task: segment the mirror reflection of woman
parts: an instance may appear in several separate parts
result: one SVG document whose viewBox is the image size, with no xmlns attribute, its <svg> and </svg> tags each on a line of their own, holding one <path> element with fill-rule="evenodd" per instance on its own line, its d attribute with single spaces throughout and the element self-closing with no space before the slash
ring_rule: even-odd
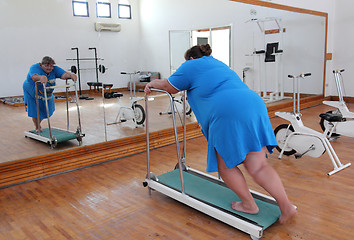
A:
<svg viewBox="0 0 354 240">
<path fill-rule="evenodd" d="M 259 95 L 250 89 L 241 80 L 238 75 L 225 64 L 211 56 L 212 51 L 209 44 L 199 46 L 194 46 L 185 53 L 185 62 L 178 68 L 176 72 L 167 79 L 158 79 L 147 84 L 144 91 L 149 94 L 152 88 L 161 89 L 173 94 L 187 89 L 188 101 L 202 129 L 204 135 L 208 141 L 207 172 L 219 172 L 221 177 L 228 187 L 235 192 L 242 201 L 230 203 L 234 210 L 253 214 L 258 214 L 259 209 L 249 190 L 247 183 L 238 165 L 242 164 L 257 183 L 276 199 L 281 211 L 280 223 L 284 223 L 291 219 L 296 213 L 294 206 L 290 203 L 280 178 L 276 172 L 266 161 L 266 152 L 272 153 L 273 149 L 277 144 L 269 118 L 265 103 Z"/>
<path fill-rule="evenodd" d="M 48 56 L 45 56 L 40 63 L 33 64 L 30 68 L 26 79 L 23 84 L 24 100 L 25 108 L 28 114 L 28 117 L 31 117 L 35 127 L 35 130 L 38 132 L 40 128 L 40 123 L 42 120 L 47 118 L 47 112 L 45 102 L 44 93 L 44 89 L 42 84 L 37 84 L 38 90 L 38 94 L 39 102 L 38 100 L 39 114 L 39 123 L 38 125 L 36 99 L 35 86 L 36 82 L 44 83 L 47 87 L 50 86 L 55 86 L 56 82 L 56 78 L 60 78 L 64 80 L 71 78 L 75 83 L 77 81 L 77 77 L 75 74 L 68 72 L 57 66 L 55 66 L 55 60 Z M 54 89 L 48 89 L 47 91 L 49 118 L 55 110 L 54 98 L 53 93 Z"/>
</svg>

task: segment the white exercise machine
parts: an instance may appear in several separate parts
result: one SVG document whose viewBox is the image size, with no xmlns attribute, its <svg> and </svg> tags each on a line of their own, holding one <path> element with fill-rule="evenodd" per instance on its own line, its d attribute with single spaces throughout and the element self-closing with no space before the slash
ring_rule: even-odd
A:
<svg viewBox="0 0 354 240">
<path fill-rule="evenodd" d="M 311 73 L 302 73 L 297 76 L 288 75 L 293 81 L 293 112 L 276 112 L 275 115 L 290 122 L 290 124 L 280 124 L 274 131 L 278 144 L 277 150 L 280 151 L 279 159 L 281 159 L 283 154 L 289 156 L 295 154 L 295 158 L 301 158 L 304 154 L 315 158 L 322 156 L 326 150 L 332 162 L 334 169 L 326 174 L 329 176 L 351 165 L 350 163 L 343 165 L 337 155 L 330 143 L 324 134 L 316 131 L 305 126 L 304 125 L 301 119 L 300 106 L 300 95 L 299 80 L 311 75 Z"/>
<path fill-rule="evenodd" d="M 73 84 L 69 84 L 67 79 L 65 85 L 47 87 L 44 83 L 42 83 L 44 91 L 44 99 L 46 108 L 48 127 L 43 129 L 39 128 L 39 131 L 33 130 L 24 132 L 24 136 L 49 144 L 51 148 L 56 147 L 57 143 L 63 142 L 74 139 L 78 139 L 77 140 L 81 146 L 82 142 L 82 138 L 86 135 L 82 133 L 80 116 L 79 101 L 76 84 L 75 81 Z M 48 100 L 47 91 L 50 89 L 54 89 L 58 88 L 66 88 L 66 102 L 67 124 L 67 129 L 56 128 L 51 126 L 49 114 L 48 104 Z M 74 131 L 70 131 L 69 126 L 69 97 L 68 90 L 70 87 L 74 87 L 75 93 L 75 100 L 77 112 L 78 120 L 78 126 L 75 132 Z M 38 126 L 40 126 L 39 109 L 39 99 L 38 88 L 37 84 L 41 84 L 40 82 L 36 82 L 35 85 L 37 113 Z M 54 97 L 54 95 L 51 96 Z"/>
<path fill-rule="evenodd" d="M 267 103 L 269 103 L 281 100 L 285 98 L 284 94 L 283 73 L 283 52 L 282 48 L 283 34 L 284 29 L 281 24 L 281 19 L 272 17 L 273 18 L 256 19 L 252 19 L 246 22 L 252 22 L 256 23 L 261 33 L 262 37 L 254 36 L 253 42 L 254 46 L 253 53 L 246 56 L 253 56 L 253 71 L 259 73 L 254 77 L 253 84 L 253 88 L 263 99 Z M 262 44 L 256 44 L 254 40 L 263 38 Z"/>
<path fill-rule="evenodd" d="M 114 121 L 110 123 L 106 123 L 105 97 L 104 89 L 103 91 L 102 89 L 103 105 L 104 116 L 105 138 L 107 142 L 107 131 L 106 126 L 109 125 L 127 122 L 129 120 L 134 122 L 136 128 L 140 126 L 144 126 L 145 118 L 145 111 L 143 107 L 139 104 L 137 102 L 144 99 L 144 97 L 136 97 L 136 91 L 135 81 L 133 81 L 131 76 L 140 73 L 138 72 L 133 72 L 129 73 L 125 72 L 121 72 L 121 74 L 126 74 L 130 76 L 129 83 L 130 95 L 128 104 L 123 104 L 121 98 L 124 95 L 121 93 L 113 93 L 112 96 L 114 98 L 118 98 L 119 104 L 119 108 L 118 112 Z"/>
<path fill-rule="evenodd" d="M 145 96 L 146 124 L 147 150 L 147 174 L 143 185 L 149 189 L 149 193 L 151 196 L 151 190 L 155 190 L 214 218 L 221 221 L 246 233 L 253 239 L 259 239 L 263 236 L 263 231 L 277 221 L 280 216 L 280 210 L 275 200 L 269 196 L 250 190 L 260 210 L 258 214 L 249 214 L 236 211 L 232 209 L 232 201 L 241 201 L 233 191 L 229 189 L 221 179 L 197 170 L 191 168 L 186 165 L 186 115 L 184 110 L 182 126 L 183 126 L 183 149 L 181 154 L 179 143 L 175 113 L 173 98 L 168 92 L 157 89 L 150 90 L 166 93 L 169 97 L 172 110 L 171 111 L 173 123 L 178 162 L 172 171 L 162 174 L 158 176 L 150 170 L 150 151 L 149 136 L 148 95 Z M 182 98 L 186 99 L 184 93 Z"/>
<path fill-rule="evenodd" d="M 342 73 L 344 69 L 340 70 L 335 70 L 333 71 L 337 89 L 339 101 L 323 101 L 323 104 L 336 108 L 336 110 L 332 110 L 325 113 L 320 114 L 321 119 L 320 122 L 321 128 L 325 131 L 325 135 L 331 140 L 335 140 L 341 135 L 350 137 L 354 137 L 354 113 L 350 112 L 344 100 L 343 95 L 343 80 Z"/>
<path fill-rule="evenodd" d="M 192 112 L 192 110 L 187 99 L 185 103 L 184 104 L 184 99 L 183 95 L 179 95 L 181 96 L 173 96 L 173 103 L 175 106 L 174 108 L 177 113 L 179 114 L 183 114 L 184 110 L 182 109 L 185 109 L 186 115 L 191 116 Z M 161 115 L 168 114 L 172 114 L 172 107 L 170 103 L 166 111 L 158 113 Z"/>
</svg>

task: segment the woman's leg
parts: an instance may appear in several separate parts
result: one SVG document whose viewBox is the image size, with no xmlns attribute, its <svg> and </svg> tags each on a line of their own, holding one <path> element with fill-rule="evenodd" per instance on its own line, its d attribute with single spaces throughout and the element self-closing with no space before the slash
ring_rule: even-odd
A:
<svg viewBox="0 0 354 240">
<path fill-rule="evenodd" d="M 232 202 L 232 208 L 238 211 L 254 214 L 257 214 L 259 210 L 250 192 L 245 179 L 241 171 L 236 167 L 230 169 L 225 165 L 224 161 L 218 153 L 216 153 L 217 156 L 218 170 L 221 177 L 228 187 L 237 194 L 237 195 L 241 200 L 241 202 Z"/>
<path fill-rule="evenodd" d="M 296 214 L 296 210 L 293 205 L 289 201 L 283 185 L 279 176 L 275 170 L 267 163 L 266 158 L 266 147 L 263 147 L 260 152 L 252 152 L 248 153 L 246 158 L 244 161 L 244 165 L 246 169 L 256 182 L 258 184 L 266 190 L 271 196 L 275 198 L 280 208 L 281 212 L 280 223 L 284 223 L 291 218 Z"/>
<path fill-rule="evenodd" d="M 38 123 L 38 119 L 36 118 L 32 118 L 33 124 L 34 122 L 35 129 L 38 133 L 39 130 L 41 121 L 43 120 L 41 119 L 39 119 L 39 125 Z"/>
</svg>

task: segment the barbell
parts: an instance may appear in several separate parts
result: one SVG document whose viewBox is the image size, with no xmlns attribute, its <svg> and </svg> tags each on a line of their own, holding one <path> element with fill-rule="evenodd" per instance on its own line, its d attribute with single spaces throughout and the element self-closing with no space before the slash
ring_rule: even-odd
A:
<svg viewBox="0 0 354 240">
<path fill-rule="evenodd" d="M 105 73 L 107 68 L 103 65 L 100 64 L 98 67 L 99 73 L 100 71 L 103 75 Z M 73 65 L 72 67 L 71 65 L 70 71 L 76 74 L 78 72 L 77 67 Z M 80 70 L 94 70 L 97 68 L 80 68 Z"/>
</svg>

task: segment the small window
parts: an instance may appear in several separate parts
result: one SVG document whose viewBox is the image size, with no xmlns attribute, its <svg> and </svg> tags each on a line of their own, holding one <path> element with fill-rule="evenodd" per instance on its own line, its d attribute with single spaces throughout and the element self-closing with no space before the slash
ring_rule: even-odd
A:
<svg viewBox="0 0 354 240">
<path fill-rule="evenodd" d="M 118 4 L 118 17 L 120 18 L 127 19 L 131 19 L 131 6 L 126 4 Z"/>
<path fill-rule="evenodd" d="M 96 5 L 96 9 L 97 17 L 102 18 L 111 18 L 111 4 L 107 2 L 97 2 Z"/>
<path fill-rule="evenodd" d="M 88 2 L 84 1 L 72 1 L 73 10 L 73 14 L 74 16 L 89 17 Z"/>
</svg>

